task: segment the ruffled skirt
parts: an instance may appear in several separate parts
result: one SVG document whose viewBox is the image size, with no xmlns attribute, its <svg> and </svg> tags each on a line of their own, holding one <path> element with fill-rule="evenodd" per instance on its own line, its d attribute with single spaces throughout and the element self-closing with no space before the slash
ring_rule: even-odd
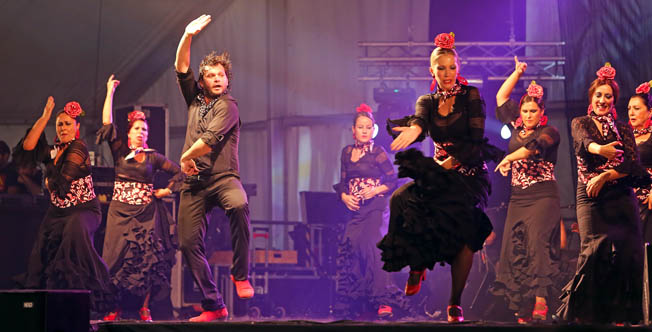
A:
<svg viewBox="0 0 652 332">
<path fill-rule="evenodd" d="M 143 296 L 152 291 L 152 299 L 156 300 L 169 295 L 171 269 L 175 262 L 174 253 L 175 246 L 172 240 L 170 229 L 175 222 L 161 200 L 155 198 L 151 203 L 144 205 L 131 205 L 112 200 L 107 215 L 107 225 L 103 251 L 103 257 L 109 268 L 112 283 L 122 293 L 126 292 L 136 296 Z"/>
<path fill-rule="evenodd" d="M 535 297 L 545 297 L 550 304 L 550 298 L 559 296 L 559 289 L 556 285 L 556 277 L 559 273 L 560 253 L 559 227 L 560 223 L 560 203 L 556 181 L 547 181 L 535 184 L 525 189 L 513 188 L 509 204 L 503 235 L 500 259 L 496 273 L 496 280 L 491 290 L 494 295 L 505 297 L 509 309 L 517 311 L 522 315 L 530 314 L 535 303 Z"/>
<path fill-rule="evenodd" d="M 468 246 L 472 251 L 481 250 L 485 240 L 492 230 L 491 222 L 481 207 L 490 192 L 490 186 L 486 170 L 482 170 L 470 177 L 453 170 L 447 170 L 437 164 L 432 158 L 426 157 L 418 150 L 411 149 L 397 154 L 395 163 L 399 165 L 399 177 L 410 177 L 415 180 L 402 186 L 394 192 L 390 201 L 390 219 L 388 233 L 377 245 L 382 251 L 383 269 L 387 271 L 399 271 L 407 265 L 413 270 L 432 269 L 436 263 L 451 263 L 464 246 Z"/>
<path fill-rule="evenodd" d="M 643 246 L 637 202 L 632 189 L 622 184 L 604 186 L 597 198 L 587 198 L 585 185 L 579 184 L 577 190 L 577 213 L 581 242 L 580 252 L 575 275 L 565 287 L 560 298 L 562 303 L 557 313 L 563 320 L 576 320 L 587 323 L 636 322 L 642 320 L 642 286 L 643 264 Z"/>
<path fill-rule="evenodd" d="M 100 225 L 101 215 L 99 203 L 96 198 L 88 202 L 64 209 L 50 206 L 38 231 L 37 239 L 31 252 L 24 287 L 35 289 L 43 288 L 52 289 L 83 289 L 90 290 L 91 309 L 97 312 L 101 312 L 112 309 L 115 301 L 111 291 L 110 278 L 107 267 L 96 251 L 93 244 L 93 234 Z"/>
</svg>

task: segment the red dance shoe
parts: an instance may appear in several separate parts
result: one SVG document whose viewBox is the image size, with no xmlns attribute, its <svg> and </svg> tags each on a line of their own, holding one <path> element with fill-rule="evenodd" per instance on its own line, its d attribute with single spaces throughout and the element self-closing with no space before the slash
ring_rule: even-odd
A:
<svg viewBox="0 0 652 332">
<path fill-rule="evenodd" d="M 140 319 L 143 321 L 147 322 L 151 322 L 153 321 L 151 315 L 151 313 L 149 309 L 145 307 L 142 307 L 139 311 Z"/>
<path fill-rule="evenodd" d="M 384 305 L 380 305 L 378 311 L 378 316 L 381 317 L 392 317 L 393 315 L 392 309 L 391 306 Z"/>
<path fill-rule="evenodd" d="M 231 278 L 234 283 L 236 287 L 236 291 L 238 296 L 243 299 L 249 299 L 253 297 L 254 295 L 254 290 L 249 281 L 245 279 L 246 280 L 239 281 L 234 279 L 233 275 L 231 275 Z"/>
<path fill-rule="evenodd" d="M 189 322 L 209 322 L 221 319 L 226 319 L 228 316 L 228 312 L 226 307 L 224 307 L 224 308 L 213 311 L 204 311 L 198 316 L 190 318 Z"/>
<path fill-rule="evenodd" d="M 420 291 L 421 283 L 425 278 L 426 273 L 425 269 L 420 271 L 409 271 L 409 277 L 406 283 L 405 289 L 404 291 L 407 296 L 411 296 L 416 294 Z"/>
<path fill-rule="evenodd" d="M 532 312 L 532 319 L 535 320 L 545 321 L 547 318 L 548 306 L 543 302 L 536 302 L 535 305 L 534 309 Z"/>
<path fill-rule="evenodd" d="M 448 315 L 447 319 L 448 323 L 460 323 L 464 321 L 463 312 L 461 306 L 455 305 L 449 305 L 447 308 L 447 315 Z"/>
<path fill-rule="evenodd" d="M 116 321 L 120 319 L 121 310 L 119 309 L 109 313 L 105 316 L 104 315 L 103 321 Z"/>
</svg>

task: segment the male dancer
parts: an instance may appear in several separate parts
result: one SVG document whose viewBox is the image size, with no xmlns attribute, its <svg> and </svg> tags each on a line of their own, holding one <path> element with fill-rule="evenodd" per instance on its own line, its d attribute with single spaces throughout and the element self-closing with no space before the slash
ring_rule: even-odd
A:
<svg viewBox="0 0 652 332">
<path fill-rule="evenodd" d="M 238 296 L 242 298 L 251 298 L 255 293 L 248 280 L 249 212 L 247 198 L 239 178 L 238 145 L 240 126 L 239 113 L 235 99 L 230 96 L 231 64 L 228 53 L 217 54 L 213 52 L 202 59 L 199 69 L 199 80 L 195 81 L 190 65 L 190 49 L 192 37 L 199 33 L 211 20 L 211 15 L 203 15 L 188 24 L 178 46 L 175 63 L 179 86 L 188 106 L 188 122 L 185 142 L 180 163 L 182 170 L 188 177 L 181 190 L 179 213 L 179 234 L 180 248 L 191 270 L 195 281 L 203 295 L 201 315 L 189 319 L 195 322 L 204 322 L 228 317 L 228 313 L 223 300 L 216 287 L 206 258 L 204 238 L 207 226 L 206 213 L 216 206 L 222 206 L 230 220 L 231 239 L 233 251 L 233 263 L 231 269 L 231 278 L 235 283 Z"/>
</svg>

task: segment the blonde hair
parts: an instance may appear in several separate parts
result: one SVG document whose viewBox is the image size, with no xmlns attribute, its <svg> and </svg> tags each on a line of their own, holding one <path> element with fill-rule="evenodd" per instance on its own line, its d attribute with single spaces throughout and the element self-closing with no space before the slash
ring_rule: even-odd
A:
<svg viewBox="0 0 652 332">
<path fill-rule="evenodd" d="M 432 52 L 430 56 L 430 66 L 432 67 L 436 62 L 438 58 L 444 55 L 452 55 L 455 59 L 455 61 L 459 68 L 459 58 L 457 52 L 453 49 L 452 49 L 437 47 Z"/>
</svg>

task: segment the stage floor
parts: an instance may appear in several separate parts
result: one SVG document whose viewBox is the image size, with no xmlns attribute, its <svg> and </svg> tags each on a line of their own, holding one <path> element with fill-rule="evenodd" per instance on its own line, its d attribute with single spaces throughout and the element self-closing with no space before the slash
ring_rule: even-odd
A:
<svg viewBox="0 0 652 332">
<path fill-rule="evenodd" d="M 344 321 L 316 321 L 296 320 L 270 321 L 237 321 L 202 323 L 191 323 L 183 321 L 160 321 L 149 323 L 136 321 L 104 322 L 94 322 L 91 330 L 101 332 L 119 332 L 136 331 L 140 332 L 153 331 L 181 331 L 185 332 L 216 331 L 226 332 L 237 331 L 290 331 L 366 331 L 370 332 L 395 331 L 454 331 L 458 332 L 469 331 L 477 332 L 492 331 L 528 331 L 532 332 L 565 331 L 621 331 L 625 330 L 640 331 L 652 331 L 652 327 L 622 327 L 606 325 L 602 326 L 567 325 L 553 324 L 523 325 L 484 321 L 471 321 L 458 324 L 448 324 L 442 321 L 378 322 Z"/>
</svg>

